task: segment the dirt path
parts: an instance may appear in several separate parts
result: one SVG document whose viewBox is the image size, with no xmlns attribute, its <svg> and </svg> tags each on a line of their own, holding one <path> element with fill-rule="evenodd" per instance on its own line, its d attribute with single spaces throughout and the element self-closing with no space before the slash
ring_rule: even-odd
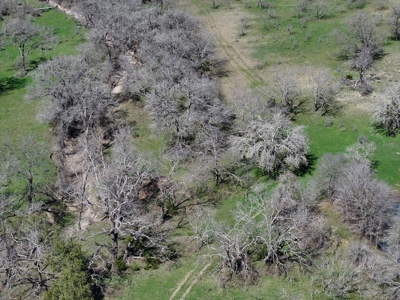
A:
<svg viewBox="0 0 400 300">
<path fill-rule="evenodd" d="M 265 83 L 264 79 L 254 72 L 249 66 L 246 61 L 246 58 L 240 54 L 236 47 L 225 38 L 218 27 L 208 8 L 199 1 L 198 0 L 194 0 L 194 4 L 198 7 L 204 17 L 203 18 L 206 22 L 208 26 L 210 31 L 215 37 L 219 47 L 222 49 L 232 66 L 234 70 L 238 71 L 239 75 L 242 75 L 252 83 L 259 85 L 264 85 Z"/>
<path fill-rule="evenodd" d="M 180 300 L 184 300 L 186 297 L 190 292 L 192 288 L 204 274 L 206 270 L 210 267 L 211 263 L 212 262 L 210 262 L 206 264 L 193 280 L 192 282 L 180 299 Z"/>
<path fill-rule="evenodd" d="M 85 20 L 84 16 L 79 14 L 72 10 L 67 9 L 60 5 L 54 2 L 55 1 L 48 0 L 48 4 L 52 7 L 53 7 L 61 11 L 70 16 L 76 20 L 83 23 L 85 22 Z"/>
<path fill-rule="evenodd" d="M 200 271 L 197 271 L 197 266 L 195 267 L 190 271 L 186 274 L 182 281 L 181 280 L 175 288 L 174 291 L 170 297 L 169 300 L 173 300 L 174 298 L 178 299 L 177 295 L 178 295 L 182 288 L 186 283 L 190 282 L 189 286 L 186 289 L 183 294 L 179 299 L 180 300 L 184 300 L 188 295 L 191 291 L 193 287 L 198 281 L 205 273 L 207 269 L 211 266 L 212 262 L 213 261 L 211 261 L 204 265 Z M 196 275 L 193 277 L 194 273 Z"/>
<path fill-rule="evenodd" d="M 190 277 L 195 270 L 197 268 L 192 269 L 190 272 L 188 272 L 182 281 L 178 284 L 173 293 L 169 299 L 170 300 L 171 300 L 175 297 L 182 287 Z"/>
</svg>

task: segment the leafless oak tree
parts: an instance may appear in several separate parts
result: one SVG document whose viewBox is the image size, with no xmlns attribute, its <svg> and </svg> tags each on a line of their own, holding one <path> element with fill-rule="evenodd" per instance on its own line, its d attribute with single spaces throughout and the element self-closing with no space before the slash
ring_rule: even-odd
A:
<svg viewBox="0 0 400 300">
<path fill-rule="evenodd" d="M 66 138 L 75 137 L 97 126 L 107 123 L 107 118 L 106 114 L 107 110 L 114 103 L 111 94 L 110 87 L 104 83 L 108 78 L 110 69 L 108 63 L 96 60 L 96 51 L 91 56 L 82 54 L 82 56 L 72 57 L 56 58 L 44 64 L 40 65 L 34 76 L 34 83 L 28 95 L 32 98 L 38 98 L 42 103 L 42 111 L 39 112 L 39 118 L 43 121 L 52 122 L 59 130 L 61 143 Z"/>
<path fill-rule="evenodd" d="M 319 111 L 322 116 L 330 112 L 334 113 L 337 108 L 338 104 L 335 100 L 335 96 L 339 90 L 339 85 L 335 82 L 328 69 L 320 67 L 316 69 L 310 68 L 307 71 L 313 103 L 314 111 Z"/>
<path fill-rule="evenodd" d="M 34 24 L 30 18 L 25 16 L 20 18 L 11 18 L 5 21 L 2 30 L 3 34 L 7 37 L 7 41 L 18 48 L 20 54 L 21 64 L 21 69 L 22 75 L 25 75 L 27 71 L 27 63 L 26 61 L 29 54 L 34 50 L 45 48 L 50 48 L 57 40 L 53 33 L 51 29 L 39 26 Z"/>
<path fill-rule="evenodd" d="M 341 55 L 350 60 L 350 66 L 359 72 L 359 79 L 361 86 L 365 87 L 369 85 L 365 77 L 365 72 L 370 69 L 375 59 L 383 54 L 382 45 L 383 41 L 378 36 L 375 23 L 366 13 L 358 12 L 352 18 L 348 24 L 346 31 L 338 34 L 338 40 L 342 45 L 342 51 Z"/>
<path fill-rule="evenodd" d="M 316 14 L 317 19 L 322 19 L 326 16 L 326 12 L 328 8 L 328 2 L 327 2 L 324 0 L 318 0 L 314 1 L 314 7 Z"/>
<path fill-rule="evenodd" d="M 302 267 L 306 268 L 312 264 L 312 259 L 328 242 L 328 233 L 325 228 L 324 220 L 302 205 L 300 184 L 296 180 L 293 175 L 286 174 L 281 177 L 278 186 L 270 196 L 264 192 L 249 195 L 244 204 L 240 205 L 234 213 L 235 223 L 232 227 L 210 221 L 210 215 L 204 219 L 201 227 L 197 222 L 195 227 L 199 234 L 199 241 L 209 243 L 214 255 L 220 259 L 220 269 L 228 271 L 228 279 L 235 278 L 249 282 L 254 282 L 258 275 L 257 270 L 253 264 L 254 260 L 261 260 L 269 268 L 276 268 L 281 272 L 286 272 L 291 263 L 297 263 Z"/>
<path fill-rule="evenodd" d="M 53 230 L 49 225 L 49 219 L 57 222 L 58 218 L 52 218 L 62 211 L 62 204 L 60 205 L 48 189 L 52 182 L 55 171 L 48 154 L 44 149 L 43 145 L 34 141 L 33 136 L 14 143 L 8 140 L 1 148 L 2 162 L 0 166 L 0 285 L 0 297 L 5 299 L 22 298 L 36 299 L 40 296 L 40 292 L 46 289 L 54 276 L 50 271 L 46 262 L 46 257 L 50 247 Z"/>
<path fill-rule="evenodd" d="M 259 167 L 267 173 L 272 175 L 282 170 L 295 170 L 302 166 L 307 165 L 308 140 L 304 134 L 304 128 L 300 126 L 293 126 L 290 121 L 284 116 L 280 114 L 275 114 L 268 121 L 260 117 L 256 120 L 250 122 L 247 128 L 240 133 L 240 135 L 232 138 L 232 150 L 240 154 L 244 157 L 254 161 Z"/>
<path fill-rule="evenodd" d="M 335 187 L 340 176 L 343 167 L 348 161 L 346 156 L 341 153 L 337 154 L 333 154 L 327 153 L 322 156 L 319 160 L 316 170 L 316 180 L 318 184 L 321 194 L 326 197 L 332 199 L 335 191 Z"/>
<path fill-rule="evenodd" d="M 400 38 L 400 6 L 398 5 L 392 7 L 392 18 L 391 22 L 392 26 L 392 34 L 394 39 L 399 40 Z"/>
<path fill-rule="evenodd" d="M 391 87 L 387 89 L 383 96 L 379 100 L 375 106 L 372 118 L 372 122 L 384 130 L 387 134 L 391 136 L 395 136 L 399 133 L 400 129 L 400 85 L 396 85 Z"/>
<path fill-rule="evenodd" d="M 116 259 L 121 255 L 121 246 L 119 242 L 123 238 L 130 237 L 130 242 L 125 246 L 124 253 L 124 258 L 131 256 L 143 257 L 146 249 L 150 249 L 162 257 L 165 253 L 167 248 L 164 244 L 164 235 L 160 229 L 161 222 L 159 218 L 148 209 L 152 202 L 142 192 L 146 181 L 152 180 L 154 175 L 151 163 L 143 155 L 137 154 L 133 147 L 133 140 L 128 129 L 123 129 L 116 133 L 112 156 L 108 159 L 104 158 L 101 165 L 95 167 L 94 176 L 95 184 L 98 192 L 99 200 L 97 205 L 100 212 L 110 225 L 103 229 L 104 233 L 108 232 L 112 243 L 109 248 L 113 258 Z"/>
<path fill-rule="evenodd" d="M 288 68 L 276 70 L 274 72 L 274 80 L 272 98 L 281 109 L 284 114 L 288 115 L 294 113 L 296 105 L 299 105 L 298 101 L 301 95 L 301 91 L 299 86 L 297 80 L 298 71 L 294 69 Z"/>
<path fill-rule="evenodd" d="M 352 162 L 345 167 L 342 172 L 335 187 L 335 198 L 344 221 L 354 233 L 369 240 L 372 243 L 378 243 L 382 238 L 384 233 L 388 228 L 390 224 L 390 218 L 394 208 L 396 200 L 390 187 L 384 183 L 375 178 L 369 166 L 365 164 L 357 162 Z"/>
</svg>

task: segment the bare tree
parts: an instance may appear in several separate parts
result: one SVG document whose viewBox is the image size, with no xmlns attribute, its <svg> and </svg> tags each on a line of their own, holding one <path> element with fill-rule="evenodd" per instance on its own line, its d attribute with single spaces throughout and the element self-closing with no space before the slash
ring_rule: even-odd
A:
<svg viewBox="0 0 400 300">
<path fill-rule="evenodd" d="M 264 118 L 268 117 L 274 109 L 271 103 L 270 103 L 265 99 L 265 95 L 268 95 L 268 91 L 264 89 L 260 89 L 259 91 L 255 92 L 247 88 L 238 88 L 234 93 L 235 97 L 230 100 L 233 106 L 233 111 L 235 115 L 235 120 L 237 127 L 241 128 L 245 126 L 256 118 L 256 116 L 260 116 Z"/>
<path fill-rule="evenodd" d="M 50 199 L 51 193 L 50 188 L 56 176 L 56 170 L 50 158 L 50 154 L 46 149 L 43 143 L 37 142 L 34 136 L 29 136 L 24 138 L 19 136 L 19 142 L 14 142 L 9 139 L 5 139 L 1 148 L 3 158 L 9 162 L 8 175 L 10 188 L 14 188 L 23 200 L 27 202 L 28 206 L 28 212 L 31 213 L 37 210 L 45 210 L 49 208 L 46 202 L 53 202 L 54 199 Z"/>
<path fill-rule="evenodd" d="M 301 18 L 301 16 L 309 10 L 309 5 L 311 3 L 307 0 L 297 0 L 296 3 L 295 11 L 297 18 Z"/>
<path fill-rule="evenodd" d="M 398 86 L 393 86 L 387 89 L 383 96 L 379 100 L 375 106 L 372 118 L 372 122 L 385 131 L 387 135 L 392 136 L 396 136 L 400 131 L 400 85 L 396 85 Z"/>
<path fill-rule="evenodd" d="M 392 18 L 391 22 L 392 26 L 392 34 L 394 39 L 399 40 L 400 38 L 400 6 L 398 5 L 392 7 Z"/>
<path fill-rule="evenodd" d="M 218 8 L 218 1 L 216 0 L 211 0 L 212 4 L 212 8 L 214 9 Z"/>
<path fill-rule="evenodd" d="M 333 154 L 327 153 L 322 156 L 319 160 L 316 170 L 316 180 L 318 184 L 321 194 L 326 197 L 331 199 L 333 196 L 335 191 L 335 187 L 339 178 L 341 174 L 342 168 L 346 165 L 347 161 L 347 157 L 341 153 L 337 154 Z"/>
<path fill-rule="evenodd" d="M 316 14 L 317 19 L 322 19 L 326 16 L 326 12 L 328 7 L 328 3 L 324 0 L 318 0 L 314 2 L 314 6 Z"/>
<path fill-rule="evenodd" d="M 371 298 L 382 300 L 387 299 L 397 299 L 400 295 L 400 284 L 399 261 L 390 256 L 385 253 L 372 253 L 368 259 L 365 267 L 363 271 L 367 276 L 367 277 L 372 283 L 368 290 L 370 296 L 372 296 Z"/>
<path fill-rule="evenodd" d="M 4 17 L 9 16 L 15 18 L 15 17 L 20 18 L 22 18 L 29 14 L 29 15 L 33 17 L 37 17 L 40 15 L 40 11 L 38 9 L 31 6 L 28 4 L 32 4 L 26 1 L 10 0 L 5 0 L 0 3 L 0 20 L 2 21 Z"/>
<path fill-rule="evenodd" d="M 358 71 L 359 75 L 359 84 L 364 88 L 362 92 L 364 95 L 369 94 L 372 90 L 370 83 L 366 80 L 365 75 L 366 71 L 370 69 L 372 66 L 374 60 L 370 50 L 368 49 L 363 49 L 359 52 L 357 56 L 353 58 L 350 62 L 350 67 Z"/>
<path fill-rule="evenodd" d="M 363 282 L 358 270 L 353 266 L 351 266 L 345 257 L 337 254 L 336 256 L 323 258 L 319 264 L 316 273 L 317 280 L 320 281 L 323 293 L 331 299 L 344 299 L 355 293 L 359 293 L 365 290 L 362 284 Z"/>
<path fill-rule="evenodd" d="M 49 157 L 48 153 L 44 150 L 43 145 L 34 141 L 32 136 L 17 143 L 5 142 L 1 149 L 1 153 L 3 162 L 0 166 L 0 282 L 1 286 L 0 297 L 5 299 L 22 298 L 37 299 L 42 291 L 47 289 L 49 282 L 54 278 L 54 274 L 48 269 L 46 259 L 54 229 L 49 226 L 49 219 L 57 222 L 58 218 L 53 216 L 62 216 L 62 205 L 54 198 L 48 188 L 55 176 L 55 169 Z"/>
<path fill-rule="evenodd" d="M 301 126 L 292 126 L 291 122 L 287 118 L 280 114 L 275 114 L 268 121 L 260 117 L 256 120 L 250 122 L 247 128 L 240 133 L 240 135 L 232 138 L 232 150 L 243 155 L 243 157 L 253 160 L 258 166 L 268 174 L 275 175 L 282 170 L 295 170 L 307 164 L 308 140 L 304 134 L 304 128 Z"/>
<path fill-rule="evenodd" d="M 110 87 L 103 82 L 108 79 L 110 70 L 108 62 L 97 61 L 96 52 L 91 52 L 91 57 L 88 53 L 75 57 L 71 57 L 57 58 L 39 66 L 38 70 L 34 73 L 34 84 L 28 94 L 30 98 L 39 98 L 42 104 L 42 109 L 39 113 L 39 118 L 43 121 L 51 122 L 59 127 L 60 133 L 60 139 L 63 144 L 65 138 L 74 137 L 78 136 L 86 131 L 90 131 L 95 127 L 101 127 L 102 124 L 107 124 L 107 110 L 113 103 Z"/>
<path fill-rule="evenodd" d="M 335 198 L 340 210 L 343 220 L 350 228 L 354 233 L 369 240 L 372 243 L 377 244 L 383 236 L 384 232 L 388 229 L 390 222 L 390 218 L 396 202 L 391 189 L 388 185 L 375 178 L 369 166 L 365 164 L 357 162 L 352 162 L 345 167 L 342 172 L 335 187 Z"/>
<path fill-rule="evenodd" d="M 154 175 L 151 163 L 143 156 L 135 153 L 133 146 L 133 141 L 129 130 L 124 129 L 115 134 L 115 141 L 111 158 L 103 160 L 102 165 L 96 166 L 94 173 L 94 180 L 98 191 L 99 201 L 97 205 L 100 212 L 110 225 L 103 229 L 104 234 L 108 232 L 112 243 L 109 247 L 113 258 L 116 259 L 121 255 L 121 251 L 120 239 L 129 237 L 129 242 L 125 247 L 123 258 L 125 259 L 131 256 L 143 257 L 146 250 L 151 250 L 151 256 L 162 257 L 167 253 L 166 249 L 164 235 L 160 229 L 161 221 L 148 210 L 151 202 L 147 195 L 143 194 L 143 188 L 146 181 L 152 180 Z"/>
<path fill-rule="evenodd" d="M 18 48 L 20 54 L 21 64 L 21 69 L 22 75 L 25 75 L 27 71 L 27 63 L 26 61 L 29 54 L 34 50 L 45 48 L 50 48 L 57 40 L 54 36 L 51 29 L 35 25 L 29 17 L 24 17 L 22 18 L 12 18 L 5 21 L 2 30 L 3 34 L 8 38 L 8 42 Z"/>
<path fill-rule="evenodd" d="M 348 247 L 346 251 L 346 256 L 344 262 L 348 264 L 347 268 L 352 274 L 344 285 L 345 286 L 349 287 L 353 286 L 354 290 L 360 294 L 363 298 L 382 299 L 397 299 L 400 295 L 399 266 L 399 262 L 396 256 L 393 257 L 391 249 L 386 249 L 384 244 L 382 244 L 384 251 L 373 251 L 368 247 L 360 242 L 352 242 Z M 334 272 L 337 274 L 340 272 Z"/>
<path fill-rule="evenodd" d="M 178 82 L 166 79 L 154 85 L 152 91 L 147 95 L 146 106 L 150 111 L 154 124 L 158 132 L 163 131 L 169 135 L 170 142 L 176 152 L 185 155 L 190 154 L 191 149 L 201 147 L 203 142 L 202 138 L 207 137 L 201 133 L 205 130 L 212 133 L 231 126 L 232 118 L 230 111 L 226 109 L 216 95 L 215 83 L 208 79 L 204 78 L 200 78 L 194 73 L 188 73 L 185 78 L 181 78 Z"/>
<path fill-rule="evenodd" d="M 376 149 L 375 143 L 371 142 L 369 142 L 367 138 L 361 135 L 358 137 L 358 141 L 354 144 L 346 148 L 346 152 L 345 154 L 348 158 L 351 161 L 361 163 L 370 166 L 372 165 L 372 159 Z"/>
<path fill-rule="evenodd" d="M 284 68 L 285 69 L 274 70 L 274 80 L 272 98 L 281 109 L 284 114 L 288 115 L 294 113 L 295 113 L 295 107 L 301 104 L 298 101 L 301 95 L 301 91 L 297 82 L 297 78 L 298 72 L 296 69 Z"/>
<path fill-rule="evenodd" d="M 339 86 L 335 82 L 328 69 L 320 67 L 316 69 L 309 68 L 307 72 L 313 101 L 314 111 L 320 111 L 321 116 L 325 115 L 326 113 L 333 112 L 337 109 L 337 104 L 335 101 L 335 96 L 339 90 Z"/>
<path fill-rule="evenodd" d="M 377 0 L 377 3 L 376 3 L 378 10 L 383 10 L 387 9 L 389 4 L 388 0 Z"/>
<path fill-rule="evenodd" d="M 387 235 L 385 239 L 385 242 L 387 242 L 389 253 L 398 261 L 400 258 L 400 216 L 397 214 L 393 216 L 393 217 L 391 225 Z"/>
<path fill-rule="evenodd" d="M 346 32 L 338 33 L 338 40 L 342 45 L 342 51 L 341 55 L 350 60 L 350 66 L 358 71 L 360 84 L 364 87 L 367 83 L 365 77 L 365 73 L 372 65 L 373 61 L 383 53 L 382 46 L 382 39 L 378 38 L 375 22 L 366 14 L 358 11 L 348 23 Z"/>
<path fill-rule="evenodd" d="M 269 204 L 263 203 L 264 211 L 261 207 L 253 212 L 263 211 L 261 225 L 262 230 L 258 238 L 262 244 L 266 246 L 267 251 L 263 260 L 267 264 L 275 264 L 286 272 L 284 265 L 291 262 L 296 262 L 301 266 L 306 268 L 312 264 L 311 259 L 319 250 L 325 246 L 328 240 L 329 233 L 326 231 L 323 218 L 317 216 L 306 207 L 299 183 L 292 174 L 288 173 L 281 176 L 277 187 L 271 196 Z M 284 249 L 281 245 L 285 245 Z"/>
<path fill-rule="evenodd" d="M 13 207 L 13 213 L 7 217 L 7 215 L 10 211 L 5 211 L 6 215 L 1 215 L 0 238 L 0 276 L 2 287 L 0 295 L 6 299 L 19 298 L 39 299 L 40 293 L 48 287 L 49 281 L 53 279 L 54 275 L 47 269 L 46 255 L 50 247 L 50 240 L 51 232 L 44 230 L 46 224 L 38 218 L 20 211 L 16 211 Z"/>
</svg>

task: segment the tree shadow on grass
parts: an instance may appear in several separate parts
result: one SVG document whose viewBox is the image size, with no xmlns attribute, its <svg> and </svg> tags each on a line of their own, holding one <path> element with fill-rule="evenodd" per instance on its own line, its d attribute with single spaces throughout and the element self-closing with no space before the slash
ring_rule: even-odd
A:
<svg viewBox="0 0 400 300">
<path fill-rule="evenodd" d="M 0 78 L 0 96 L 7 93 L 7 92 L 17 89 L 24 88 L 27 82 L 27 78 L 25 77 L 20 78 L 12 77 L 3 77 L 5 78 Z"/>
<path fill-rule="evenodd" d="M 36 59 L 32 60 L 29 61 L 28 69 L 30 69 L 27 71 L 31 71 L 35 69 L 39 66 L 39 64 L 43 63 L 49 60 L 50 59 L 42 56 Z"/>
<path fill-rule="evenodd" d="M 318 158 L 313 154 L 312 155 L 311 153 L 306 155 L 307 161 L 308 162 L 307 165 L 301 165 L 300 168 L 295 171 L 294 174 L 298 176 L 303 176 L 307 174 L 312 174 L 312 173 L 315 169 L 315 165 Z"/>
</svg>

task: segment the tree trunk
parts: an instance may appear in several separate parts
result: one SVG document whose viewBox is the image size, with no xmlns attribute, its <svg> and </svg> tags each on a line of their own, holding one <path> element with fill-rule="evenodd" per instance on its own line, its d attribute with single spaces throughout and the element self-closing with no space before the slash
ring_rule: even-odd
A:
<svg viewBox="0 0 400 300">
<path fill-rule="evenodd" d="M 21 62 L 23 75 L 25 75 L 27 73 L 26 68 L 26 62 L 25 45 L 23 44 L 22 43 L 19 47 L 20 54 L 21 58 Z"/>
<path fill-rule="evenodd" d="M 117 229 L 114 227 L 111 231 L 111 237 L 113 244 L 112 250 L 112 254 L 114 259 L 117 259 L 118 255 L 118 239 L 119 235 Z"/>
</svg>

